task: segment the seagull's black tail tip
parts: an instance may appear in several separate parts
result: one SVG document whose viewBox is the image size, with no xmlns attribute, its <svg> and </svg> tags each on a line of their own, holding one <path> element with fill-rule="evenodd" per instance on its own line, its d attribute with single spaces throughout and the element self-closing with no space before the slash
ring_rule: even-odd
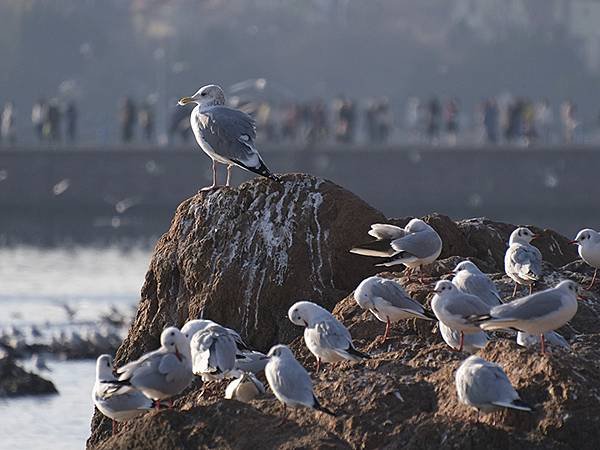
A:
<svg viewBox="0 0 600 450">
<path fill-rule="evenodd" d="M 314 400 L 314 408 L 317 410 L 333 417 L 337 417 L 337 414 L 328 409 L 324 407 L 320 404 L 315 396 L 313 396 Z"/>
<path fill-rule="evenodd" d="M 281 179 L 277 176 L 270 172 L 270 171 L 262 161 L 261 160 L 261 165 L 257 168 L 255 169 L 256 173 L 273 181 L 280 183 L 282 183 Z"/>
<path fill-rule="evenodd" d="M 351 346 L 351 347 L 348 348 L 347 352 L 351 355 L 360 359 L 371 359 L 371 356 L 358 350 Z"/>
</svg>

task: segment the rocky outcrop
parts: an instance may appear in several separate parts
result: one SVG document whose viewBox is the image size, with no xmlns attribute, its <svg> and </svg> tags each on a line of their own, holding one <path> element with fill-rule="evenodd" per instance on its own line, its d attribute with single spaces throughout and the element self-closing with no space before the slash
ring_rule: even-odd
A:
<svg viewBox="0 0 600 450">
<path fill-rule="evenodd" d="M 552 355 L 540 356 L 535 349 L 519 348 L 510 333 L 499 333 L 480 355 L 501 364 L 524 399 L 535 406 L 534 414 L 510 411 L 483 416 L 478 424 L 474 412 L 457 402 L 452 375 L 466 354 L 450 351 L 440 338 L 434 322 L 411 320 L 393 326 L 391 339 L 383 345 L 373 339 L 383 333 L 384 325 L 356 306 L 351 293 L 361 279 L 374 272 L 373 259 L 347 253 L 354 243 L 364 241 L 370 224 L 386 219 L 359 199 L 331 183 L 304 176 L 287 176 L 282 186 L 258 179 L 234 189 L 199 194 L 180 205 L 169 232 L 159 241 L 147 275 L 136 320 L 118 354 L 121 363 L 156 345 L 163 325 L 180 324 L 200 314 L 241 330 L 250 343 L 264 350 L 276 342 L 290 343 L 299 360 L 310 370 L 315 362 L 299 337 L 302 329 L 289 325 L 284 313 L 293 301 L 307 297 L 330 308 L 348 326 L 359 349 L 370 352 L 372 359 L 368 362 L 329 364 L 318 374 L 313 374 L 315 389 L 323 404 L 339 413 L 336 419 L 305 409 L 291 411 L 289 420 L 279 427 L 282 408 L 269 394 L 248 404 L 223 399 L 224 385 L 212 385 L 200 398 L 201 383 L 197 381 L 176 401 L 176 410 L 152 413 L 126 424 L 118 435 L 110 437 L 109 421 L 95 415 L 88 446 L 92 448 L 314 448 L 473 448 L 483 446 L 491 448 L 594 448 L 600 431 L 597 425 L 600 391 L 598 303 L 596 292 L 588 292 L 571 324 L 560 330 L 571 342 L 571 352 L 555 348 Z M 441 258 L 423 273 L 422 282 L 407 279 L 402 272 L 386 272 L 381 275 L 398 279 L 417 300 L 427 305 L 434 282 L 448 275 L 457 262 L 468 256 L 491 275 L 504 297 L 512 294 L 512 282 L 501 272 L 508 235 L 516 226 L 478 219 L 456 222 L 436 214 L 424 218 L 441 234 L 444 246 Z M 546 260 L 544 286 L 565 277 L 588 282 L 590 271 L 575 260 L 576 254 L 566 238 L 545 229 L 537 242 Z M 389 221 L 403 226 L 409 218 Z"/>
<path fill-rule="evenodd" d="M 5 356 L 0 358 L 0 398 L 5 397 L 11 397 L 31 395 L 39 395 L 54 394 L 58 393 L 53 383 L 33 373 L 27 371 L 18 366 L 11 357 Z"/>
</svg>

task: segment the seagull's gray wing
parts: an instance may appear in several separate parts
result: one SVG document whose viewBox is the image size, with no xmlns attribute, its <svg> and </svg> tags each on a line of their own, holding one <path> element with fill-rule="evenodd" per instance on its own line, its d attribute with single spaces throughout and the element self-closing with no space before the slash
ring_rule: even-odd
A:
<svg viewBox="0 0 600 450">
<path fill-rule="evenodd" d="M 381 281 L 372 285 L 372 296 L 381 298 L 392 304 L 393 306 L 410 311 L 416 311 L 419 313 L 423 314 L 424 310 L 421 304 L 411 298 L 405 291 L 400 284 L 393 280 L 381 279 Z"/>
<path fill-rule="evenodd" d="M 396 226 L 388 224 L 372 224 L 371 229 L 368 234 L 380 240 L 394 240 L 402 237 L 408 234 L 403 228 Z"/>
<path fill-rule="evenodd" d="M 258 373 L 264 370 L 268 360 L 263 353 L 255 351 L 244 351 L 236 353 L 236 361 L 235 368 L 243 372 Z"/>
<path fill-rule="evenodd" d="M 400 254 L 404 253 L 415 256 L 418 258 L 426 258 L 436 253 L 441 247 L 442 243 L 438 234 L 432 230 L 426 230 L 415 233 L 411 233 L 398 239 L 393 240 L 391 243 L 392 248 Z"/>
<path fill-rule="evenodd" d="M 152 365 L 154 360 L 159 360 L 164 353 L 163 349 L 159 349 L 148 353 L 144 355 L 138 359 L 127 364 L 117 369 L 116 372 L 120 375 L 119 380 L 129 379 L 133 374 L 143 366 Z"/>
<path fill-rule="evenodd" d="M 143 410 L 150 409 L 153 403 L 151 399 L 145 397 L 142 393 L 137 390 L 133 390 L 122 394 L 109 396 L 107 397 L 96 396 L 97 401 L 102 403 L 104 407 L 116 412 L 134 410 L 138 409 Z"/>
<path fill-rule="evenodd" d="M 309 406 L 314 406 L 314 396 L 312 384 L 310 377 L 304 368 L 295 360 L 287 359 L 281 361 L 275 366 L 267 365 L 268 377 L 273 384 L 272 388 L 277 390 L 282 396 L 295 402 Z"/>
<path fill-rule="evenodd" d="M 532 295 L 492 308 L 490 312 L 491 319 L 507 320 L 531 320 L 548 315 L 550 313 L 559 309 L 562 305 L 562 297 L 560 292 L 556 290 L 548 290 L 532 294 Z"/>
<path fill-rule="evenodd" d="M 523 278 L 536 280 L 540 278 L 542 271 L 542 256 L 540 252 L 536 247 L 529 245 L 517 245 L 511 253 L 510 257 L 514 270 Z"/>
<path fill-rule="evenodd" d="M 173 377 L 175 373 L 181 366 L 181 362 L 175 354 L 169 353 L 161 357 L 158 367 L 158 371 L 165 376 L 167 382 L 171 382 Z"/>
<path fill-rule="evenodd" d="M 256 134 L 254 121 L 250 116 L 243 112 L 223 106 L 215 106 L 201 111 L 198 120 L 198 126 L 203 138 L 212 148 L 216 153 L 244 167 L 257 168 L 261 166 L 262 161 L 259 154 L 254 145 Z"/>
<path fill-rule="evenodd" d="M 446 309 L 450 314 L 466 318 L 470 316 L 478 316 L 488 314 L 490 310 L 490 307 L 478 297 L 460 292 L 455 295 L 451 300 L 447 302 Z"/>
<path fill-rule="evenodd" d="M 216 373 L 225 373 L 235 368 L 236 360 L 236 355 L 237 349 L 233 340 L 229 334 L 222 334 L 216 336 L 213 340 L 209 350 L 209 367 L 216 369 Z"/>
<path fill-rule="evenodd" d="M 455 277 L 452 282 L 462 291 L 474 295 L 478 297 L 491 307 L 502 304 L 501 297 L 494 283 L 485 275 L 470 274 L 466 276 Z"/>
<path fill-rule="evenodd" d="M 467 396 L 472 403 L 478 405 L 492 404 L 501 406 L 510 405 L 513 401 L 519 397 L 502 368 L 495 364 L 485 361 L 483 365 L 478 366 L 478 370 L 469 370 L 466 373 Z"/>
<path fill-rule="evenodd" d="M 319 344 L 324 347 L 336 350 L 346 350 L 352 346 L 352 340 L 349 332 L 338 320 L 325 319 L 314 326 L 318 333 Z"/>
</svg>

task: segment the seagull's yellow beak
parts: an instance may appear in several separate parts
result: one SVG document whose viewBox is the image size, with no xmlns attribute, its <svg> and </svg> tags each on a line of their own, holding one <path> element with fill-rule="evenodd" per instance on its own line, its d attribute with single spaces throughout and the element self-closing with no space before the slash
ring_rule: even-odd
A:
<svg viewBox="0 0 600 450">
<path fill-rule="evenodd" d="M 178 105 L 183 106 L 194 101 L 191 97 L 183 97 L 178 101 Z"/>
</svg>

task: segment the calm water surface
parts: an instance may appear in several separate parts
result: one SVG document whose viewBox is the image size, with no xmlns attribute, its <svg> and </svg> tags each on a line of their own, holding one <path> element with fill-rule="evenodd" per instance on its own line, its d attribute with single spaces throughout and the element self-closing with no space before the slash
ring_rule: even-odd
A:
<svg viewBox="0 0 600 450">
<path fill-rule="evenodd" d="M 93 322 L 113 305 L 122 310 L 130 310 L 136 306 L 151 252 L 147 249 L 137 249 L 122 251 L 116 248 L 97 248 L 41 249 L 29 247 L 0 248 L 0 329 L 12 326 L 22 330 L 33 324 L 44 330 L 66 328 L 69 322 L 63 304 L 76 311 L 74 320 L 79 323 Z M 90 360 L 84 361 L 61 361 L 49 359 L 48 364 L 53 371 L 41 375 L 52 380 L 59 391 L 59 395 L 0 400 L 0 448 L 21 449 L 37 448 L 44 449 L 80 449 L 85 447 L 92 413 L 91 390 L 94 382 L 95 362 Z M 29 363 L 25 361 L 21 364 L 28 367 Z"/>
</svg>

